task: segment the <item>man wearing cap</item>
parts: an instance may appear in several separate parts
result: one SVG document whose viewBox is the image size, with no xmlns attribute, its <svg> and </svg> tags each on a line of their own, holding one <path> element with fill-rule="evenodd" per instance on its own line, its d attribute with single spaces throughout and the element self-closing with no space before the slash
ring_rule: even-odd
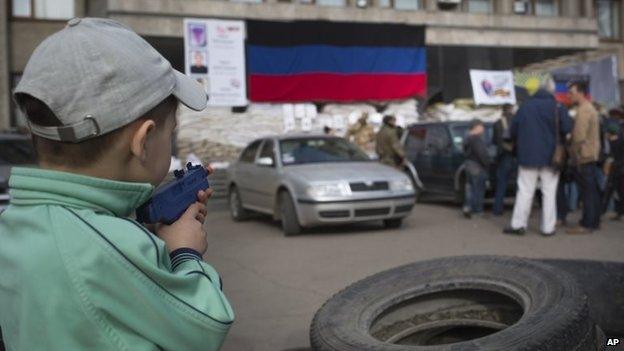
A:
<svg viewBox="0 0 624 351">
<path fill-rule="evenodd" d="M 172 225 L 158 224 L 153 233 L 130 217 L 136 208 L 147 200 L 168 171 L 171 152 L 171 140 L 176 123 L 175 112 L 179 101 L 195 111 L 206 107 L 206 94 L 196 82 L 173 69 L 168 61 L 138 35 L 119 23 L 108 19 L 77 18 L 69 21 L 66 28 L 46 39 L 35 49 L 13 96 L 26 115 L 39 159 L 39 168 L 13 168 L 10 180 L 11 204 L 0 217 L 0 322 L 6 348 L 13 351 L 58 350 L 219 350 L 234 319 L 233 311 L 222 290 L 222 281 L 218 273 L 201 259 L 207 248 L 203 226 L 210 190 L 197 192 L 197 201 Z"/>
<path fill-rule="evenodd" d="M 559 179 L 559 170 L 553 166 L 553 157 L 558 143 L 565 139 L 572 129 L 572 121 L 566 108 L 558 104 L 553 94 L 555 89 L 553 80 L 548 80 L 536 93 L 521 105 L 511 125 L 510 133 L 516 147 L 518 164 L 517 190 L 513 212 L 510 226 L 503 230 L 504 234 L 521 235 L 526 233 L 534 195 L 539 183 L 542 196 L 542 218 L 540 232 L 543 236 L 550 236 L 555 234 L 557 217 L 556 196 Z"/>
</svg>

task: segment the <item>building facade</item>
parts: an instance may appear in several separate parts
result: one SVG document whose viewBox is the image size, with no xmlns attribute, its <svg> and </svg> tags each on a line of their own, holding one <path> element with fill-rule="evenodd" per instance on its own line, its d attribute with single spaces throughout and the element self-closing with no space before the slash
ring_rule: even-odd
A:
<svg viewBox="0 0 624 351">
<path fill-rule="evenodd" d="M 67 19 L 78 16 L 108 17 L 127 24 L 145 38 L 170 60 L 175 68 L 184 71 L 183 21 L 184 17 L 197 17 L 231 19 L 258 19 L 274 21 L 315 20 L 374 23 L 399 23 L 425 27 L 425 39 L 428 52 L 428 68 L 430 93 L 441 92 L 446 100 L 465 95 L 469 84 L 466 68 L 495 69 L 509 69 L 571 53 L 588 50 L 611 50 L 619 55 L 619 75 L 624 78 L 624 49 L 622 20 L 624 16 L 623 0 L 235 0 L 228 1 L 209 0 L 6 0 L 0 8 L 0 47 L 8 49 L 0 51 L 0 131 L 21 124 L 8 93 L 16 85 L 32 51 L 44 38 L 63 27 Z"/>
</svg>

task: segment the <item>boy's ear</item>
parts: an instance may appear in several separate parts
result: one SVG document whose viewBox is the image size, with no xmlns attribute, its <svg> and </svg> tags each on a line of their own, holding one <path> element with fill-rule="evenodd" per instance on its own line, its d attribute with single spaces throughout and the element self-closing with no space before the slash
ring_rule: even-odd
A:
<svg viewBox="0 0 624 351">
<path fill-rule="evenodd" d="M 149 119 L 137 121 L 139 126 L 135 130 L 131 140 L 130 149 L 131 153 L 140 160 L 143 161 L 147 158 L 146 145 L 147 141 L 150 136 L 150 133 L 153 133 L 155 129 L 155 121 Z"/>
</svg>

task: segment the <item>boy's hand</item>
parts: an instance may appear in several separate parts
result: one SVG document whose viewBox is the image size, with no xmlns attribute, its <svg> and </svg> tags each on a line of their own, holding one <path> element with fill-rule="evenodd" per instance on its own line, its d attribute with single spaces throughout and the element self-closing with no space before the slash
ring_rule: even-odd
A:
<svg viewBox="0 0 624 351">
<path fill-rule="evenodd" d="M 202 254 L 206 251 L 207 247 L 206 234 L 203 225 L 207 213 L 205 203 L 196 202 L 189 207 L 179 219 L 170 225 L 161 224 L 157 226 L 156 235 L 161 238 L 165 243 L 170 253 L 180 248 L 190 248 Z"/>
<path fill-rule="evenodd" d="M 156 235 L 162 239 L 166 244 L 170 253 L 180 248 L 190 248 L 204 255 L 207 248 L 206 233 L 203 227 L 207 213 L 206 204 L 208 200 L 213 194 L 213 190 L 209 188 L 205 190 L 200 190 L 197 195 L 197 201 L 189 207 L 179 219 L 170 225 L 160 224 L 156 227 Z M 209 175 L 214 171 L 211 167 L 207 165 L 206 169 Z"/>
</svg>

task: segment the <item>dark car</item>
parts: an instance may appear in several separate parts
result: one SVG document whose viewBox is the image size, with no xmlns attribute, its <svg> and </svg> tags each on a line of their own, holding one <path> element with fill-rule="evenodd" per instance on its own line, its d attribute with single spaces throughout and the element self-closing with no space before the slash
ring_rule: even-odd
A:
<svg viewBox="0 0 624 351">
<path fill-rule="evenodd" d="M 403 139 L 407 158 L 414 165 L 421 183 L 418 196 L 429 193 L 453 197 L 460 204 L 463 200 L 465 178 L 463 144 L 469 129 L 470 121 L 447 121 L 445 122 L 438 122 L 420 123 L 409 126 Z M 496 146 L 492 144 L 494 124 L 488 121 L 485 125 L 485 137 L 491 157 L 495 160 Z M 491 166 L 486 196 L 493 196 L 493 188 L 495 184 L 496 164 Z M 515 170 L 509 178 L 507 194 L 512 194 L 515 188 Z"/>
<path fill-rule="evenodd" d="M 0 212 L 2 212 L 7 205 L 9 200 L 8 187 L 8 181 L 11 169 L 14 166 L 34 166 L 36 163 L 36 158 L 34 150 L 31 143 L 30 137 L 26 135 L 8 133 L 4 134 L 0 133 Z"/>
</svg>

